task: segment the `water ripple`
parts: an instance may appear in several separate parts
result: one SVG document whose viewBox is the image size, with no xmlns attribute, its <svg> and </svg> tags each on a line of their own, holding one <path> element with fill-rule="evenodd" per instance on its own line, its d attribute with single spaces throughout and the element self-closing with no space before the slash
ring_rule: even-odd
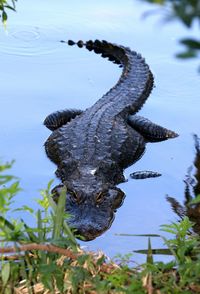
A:
<svg viewBox="0 0 200 294">
<path fill-rule="evenodd" d="M 38 55 L 51 54 L 59 49 L 59 40 L 61 39 L 62 33 L 59 29 L 33 26 L 27 26 L 23 25 L 21 26 L 17 25 L 12 27 L 8 27 L 5 31 L 0 31 L 0 52 L 4 54 L 12 55 L 27 56 L 34 56 Z"/>
</svg>

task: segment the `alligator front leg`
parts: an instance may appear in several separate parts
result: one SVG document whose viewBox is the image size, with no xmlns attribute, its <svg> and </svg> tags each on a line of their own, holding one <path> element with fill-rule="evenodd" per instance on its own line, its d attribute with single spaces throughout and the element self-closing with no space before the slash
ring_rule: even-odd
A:
<svg viewBox="0 0 200 294">
<path fill-rule="evenodd" d="M 132 127 L 145 138 L 147 142 L 158 142 L 163 141 L 168 139 L 177 137 L 179 135 L 174 132 L 158 125 L 143 117 L 135 115 L 130 115 L 128 118 L 128 124 Z"/>
<path fill-rule="evenodd" d="M 44 121 L 44 125 L 49 129 L 53 131 L 62 126 L 68 123 L 69 122 L 78 115 L 79 115 L 83 112 L 82 110 L 70 109 L 66 109 L 66 110 L 54 112 L 47 116 Z"/>
</svg>

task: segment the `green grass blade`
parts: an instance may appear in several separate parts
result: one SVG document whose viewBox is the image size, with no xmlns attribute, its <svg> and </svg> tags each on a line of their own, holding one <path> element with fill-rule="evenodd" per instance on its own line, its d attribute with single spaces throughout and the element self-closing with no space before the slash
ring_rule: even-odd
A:
<svg viewBox="0 0 200 294">
<path fill-rule="evenodd" d="M 130 237 L 128 236 L 139 237 L 162 237 L 160 235 L 156 234 L 129 234 L 121 233 L 119 234 L 114 234 L 117 236 L 127 236 Z"/>
<path fill-rule="evenodd" d="M 57 206 L 52 197 L 52 195 L 47 194 L 47 199 L 48 197 L 49 204 L 53 211 L 56 212 Z"/>
<path fill-rule="evenodd" d="M 63 219 L 63 230 L 65 233 L 69 238 L 72 244 L 73 249 L 76 251 L 77 251 L 77 248 L 78 244 L 75 237 L 65 220 L 65 216 L 64 218 L 65 213 L 66 197 L 66 188 L 65 191 L 63 194 L 65 199 L 61 200 L 64 202 L 64 206 L 63 208 L 64 210 L 63 214 L 64 212 Z M 52 208 L 55 215 L 57 214 L 57 208 L 58 204 L 56 204 L 53 200 L 53 199 L 51 195 L 47 195 L 48 200 L 51 207 Z M 59 198 L 60 200 L 60 197 Z"/>
<path fill-rule="evenodd" d="M 14 231 L 15 230 L 15 226 L 2 216 L 0 216 L 0 225 L 1 227 L 6 226 L 9 230 Z"/>
<path fill-rule="evenodd" d="M 172 254 L 171 250 L 167 248 L 162 248 L 164 249 L 152 249 L 152 254 L 155 255 L 172 255 Z M 147 255 L 148 253 L 148 249 L 143 249 L 145 250 L 140 249 L 142 250 L 135 250 L 133 251 L 134 253 L 145 254 Z"/>
<path fill-rule="evenodd" d="M 74 235 L 66 222 L 63 223 L 63 228 L 65 232 L 69 237 L 70 240 L 73 245 L 72 245 L 74 250 L 77 251 L 76 249 L 77 249 L 78 244 L 75 237 L 74 236 Z"/>
<path fill-rule="evenodd" d="M 22 220 L 21 220 L 23 224 L 27 234 L 29 238 L 28 242 L 29 241 L 38 243 L 38 239 L 36 235 L 33 233 L 33 229 L 32 229 Z"/>
<path fill-rule="evenodd" d="M 58 240 L 60 238 L 62 231 L 63 224 L 65 211 L 66 199 L 66 188 L 63 188 L 59 198 L 58 201 L 58 205 L 57 203 L 56 210 L 54 216 L 54 221 L 53 232 L 52 239 L 54 240 Z"/>
<path fill-rule="evenodd" d="M 151 241 L 149 237 L 148 239 L 148 245 L 147 258 L 146 262 L 149 264 L 153 264 L 154 263 L 153 260 L 153 256 L 152 252 Z"/>
<path fill-rule="evenodd" d="M 37 221 L 38 235 L 38 239 L 40 243 L 43 242 L 44 236 L 43 236 L 45 231 L 45 227 L 44 229 L 42 223 L 41 211 L 40 208 L 37 212 Z"/>
</svg>

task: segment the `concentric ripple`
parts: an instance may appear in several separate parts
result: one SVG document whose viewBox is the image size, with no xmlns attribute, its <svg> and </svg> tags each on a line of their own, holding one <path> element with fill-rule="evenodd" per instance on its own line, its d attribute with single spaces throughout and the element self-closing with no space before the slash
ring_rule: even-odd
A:
<svg viewBox="0 0 200 294">
<path fill-rule="evenodd" d="M 49 28 L 32 26 L 26 26 L 24 25 L 22 26 L 17 25 L 12 27 L 8 27 L 6 31 L 0 30 L 0 52 L 5 54 L 14 55 L 31 56 L 47 54 L 53 53 L 59 49 L 59 41 L 62 37 L 62 32 L 58 30 L 53 28 Z"/>
</svg>

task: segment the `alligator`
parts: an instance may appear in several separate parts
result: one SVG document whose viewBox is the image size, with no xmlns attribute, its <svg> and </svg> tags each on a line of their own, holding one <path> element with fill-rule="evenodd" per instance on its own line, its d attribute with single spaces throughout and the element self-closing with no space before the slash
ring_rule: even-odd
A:
<svg viewBox="0 0 200 294">
<path fill-rule="evenodd" d="M 123 68 L 121 76 L 116 84 L 92 106 L 84 111 L 76 109 L 67 109 L 50 114 L 44 121 L 44 125 L 52 131 L 45 144 L 46 155 L 57 165 L 56 175 L 62 182 L 51 190 L 56 200 L 65 186 L 66 191 L 66 211 L 71 215 L 67 221 L 70 227 L 76 229 L 76 234 L 86 241 L 92 240 L 107 230 L 112 224 L 116 210 L 121 206 L 125 197 L 124 193 L 117 185 L 126 181 L 123 173 L 125 168 L 133 164 L 143 156 L 147 142 L 158 142 L 177 137 L 176 133 L 160 126 L 143 117 L 136 115 L 147 99 L 153 87 L 153 75 L 145 61 L 140 54 L 126 47 L 117 45 L 106 41 L 92 40 L 85 42 L 81 41 L 75 42 L 70 40 L 65 42 L 69 45 L 76 45 L 80 48 L 84 47 L 119 65 Z M 156 176 L 151 172 L 151 176 Z"/>
</svg>

